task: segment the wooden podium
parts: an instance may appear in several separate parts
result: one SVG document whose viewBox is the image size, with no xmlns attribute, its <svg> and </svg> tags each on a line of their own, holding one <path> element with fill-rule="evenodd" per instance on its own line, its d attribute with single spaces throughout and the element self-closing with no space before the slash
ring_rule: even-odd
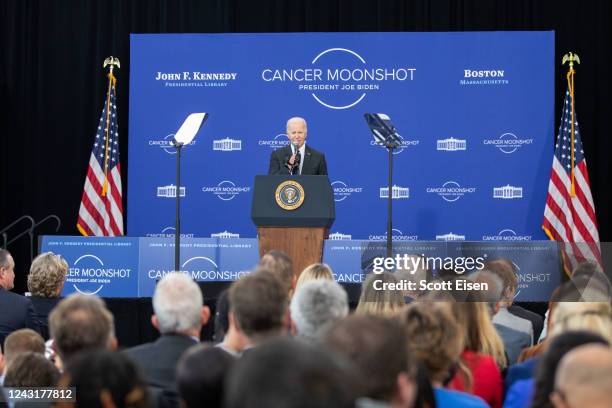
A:
<svg viewBox="0 0 612 408">
<path fill-rule="evenodd" d="M 268 176 L 256 176 L 254 186 L 252 213 L 252 218 L 258 230 L 259 251 L 260 256 L 273 249 L 284 251 L 292 258 L 294 265 L 294 271 L 298 276 L 305 267 L 322 261 L 324 239 L 327 237 L 329 228 L 333 223 L 335 218 L 335 209 L 332 189 L 327 176 L 304 176 L 270 175 Z"/>
</svg>

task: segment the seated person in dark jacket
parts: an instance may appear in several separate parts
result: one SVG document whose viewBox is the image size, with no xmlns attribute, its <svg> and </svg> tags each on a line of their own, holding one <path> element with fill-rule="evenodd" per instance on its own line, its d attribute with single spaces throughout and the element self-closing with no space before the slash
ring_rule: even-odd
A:
<svg viewBox="0 0 612 408">
<path fill-rule="evenodd" d="M 305 142 L 307 137 L 307 125 L 305 119 L 298 117 L 293 117 L 288 120 L 286 129 L 287 135 L 290 141 L 290 145 L 276 150 L 272 154 L 270 159 L 269 172 L 270 175 L 278 174 L 311 175 L 327 175 L 327 167 L 324 154 L 310 147 L 306 146 Z"/>
<path fill-rule="evenodd" d="M 60 301 L 60 295 L 64 285 L 68 268 L 68 265 L 65 260 L 51 252 L 47 252 L 39 255 L 33 260 L 27 280 L 28 288 L 31 294 L 31 300 L 33 307 L 33 312 L 31 316 L 31 320 L 45 340 L 49 339 L 48 320 L 48 316 L 51 311 Z"/>
<path fill-rule="evenodd" d="M 14 287 L 15 272 L 14 274 L 15 263 L 10 253 L 6 250 L 0 248 L 0 344 L 3 344 L 5 338 L 13 331 L 23 328 L 34 328 L 28 317 L 32 314 L 32 303 L 28 298 L 9 291 Z"/>
<path fill-rule="evenodd" d="M 164 399 L 172 405 L 178 406 L 178 397 L 176 385 L 176 370 L 177 364 L 183 353 L 190 347 L 199 343 L 201 330 L 210 317 L 210 309 L 204 305 L 201 290 L 195 281 L 189 276 L 183 273 L 171 272 L 160 280 L 156 287 L 153 299 L 154 314 L 151 319 L 153 326 L 161 332 L 161 337 L 154 342 L 148 343 L 125 350 L 129 358 L 137 364 L 146 382 L 158 396 L 162 394 Z"/>
</svg>

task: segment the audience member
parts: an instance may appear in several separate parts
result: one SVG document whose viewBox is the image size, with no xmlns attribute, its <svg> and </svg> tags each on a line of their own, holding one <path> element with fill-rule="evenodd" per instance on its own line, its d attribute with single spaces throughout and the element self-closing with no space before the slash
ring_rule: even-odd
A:
<svg viewBox="0 0 612 408">
<path fill-rule="evenodd" d="M 536 352 L 531 351 L 532 357 L 509 368 L 505 379 L 506 389 L 510 388 L 513 383 L 518 380 L 533 378 L 539 355 L 548 347 L 548 342 L 561 333 L 572 330 L 586 330 L 602 336 L 608 341 L 612 341 L 612 310 L 609 302 L 589 302 L 581 301 L 584 291 L 575 285 L 575 280 L 563 284 L 554 296 L 558 302 L 550 302 L 555 306 L 551 309 L 551 317 L 549 321 L 549 333 Z M 602 295 L 588 289 L 591 293 L 587 296 L 594 298 Z"/>
<path fill-rule="evenodd" d="M 315 263 L 305 268 L 301 273 L 297 281 L 296 286 L 296 290 L 302 285 L 309 281 L 322 279 L 329 280 L 334 280 L 333 276 L 333 272 L 329 265 L 320 263 Z"/>
<path fill-rule="evenodd" d="M 532 346 L 524 349 L 519 356 L 518 363 L 524 362 L 543 353 L 546 343 L 545 341 L 551 326 L 551 320 L 549 317 L 553 312 L 557 305 L 561 295 L 561 286 L 554 289 L 549 300 L 548 304 L 548 308 L 545 314 L 544 328 L 540 336 L 539 343 Z"/>
<path fill-rule="evenodd" d="M 178 391 L 181 403 L 181 407 L 187 408 L 206 407 L 222 407 L 224 390 L 224 380 L 232 365 L 236 359 L 219 348 L 199 344 L 187 350 L 179 361 L 176 374 Z"/>
<path fill-rule="evenodd" d="M 601 270 L 600 266 L 593 262 L 586 261 L 581 263 L 572 271 L 571 280 L 558 287 L 553 293 L 549 302 L 549 307 L 545 315 L 545 327 L 540 337 L 540 341 L 546 337 L 550 322 L 550 318 L 552 314 L 552 309 L 561 298 L 570 301 L 590 301 L 595 300 L 599 301 L 603 299 L 608 301 L 612 300 L 612 286 L 609 279 Z M 588 299 L 595 293 L 596 298 Z"/>
<path fill-rule="evenodd" d="M 0 368 L 0 385 L 2 385 L 4 376 L 6 375 L 6 371 L 13 360 L 20 354 L 26 352 L 32 352 L 40 354 L 44 356 L 45 350 L 45 344 L 43 338 L 36 332 L 30 329 L 20 329 L 11 333 L 6 339 L 4 345 L 4 368 Z"/>
<path fill-rule="evenodd" d="M 352 364 L 356 373 L 357 396 L 362 398 L 357 401 L 357 406 L 364 406 L 366 398 L 378 403 L 383 403 L 390 407 L 415 407 L 417 388 L 414 380 L 416 373 L 416 363 L 408 353 L 406 334 L 403 328 L 399 322 L 383 317 L 368 315 L 353 315 L 332 326 L 324 334 L 323 341 L 326 346 L 338 354 L 347 358 Z"/>
<path fill-rule="evenodd" d="M 0 249 L 0 311 L 5 311 L 0 314 L 0 345 L 4 344 L 4 339 L 13 331 L 23 328 L 35 328 L 30 319 L 32 312 L 32 303 L 28 298 L 9 291 L 14 287 L 15 272 L 14 274 L 15 264 L 13 258 L 9 252 L 4 249 Z M 10 310 L 10 313 L 5 312 Z"/>
<path fill-rule="evenodd" d="M 180 272 L 172 272 L 163 277 L 156 286 L 152 301 L 154 314 L 151 318 L 152 325 L 162 334 L 155 342 L 143 344 L 123 351 L 138 366 L 143 376 L 144 381 L 149 385 L 157 396 L 161 395 L 173 405 L 178 405 L 178 396 L 176 388 L 176 365 L 181 356 L 187 349 L 200 341 L 200 333 L 210 316 L 210 309 L 204 305 L 202 293 L 197 283 L 189 276 Z"/>
<path fill-rule="evenodd" d="M 464 349 L 461 354 L 459 368 L 449 384 L 449 388 L 470 393 L 480 397 L 491 407 L 496 408 L 501 407 L 503 400 L 503 388 L 501 372 L 507 364 L 503 343 L 492 322 L 486 305 L 482 300 L 478 292 L 471 292 L 464 301 L 451 304 L 451 308 L 464 339 Z"/>
<path fill-rule="evenodd" d="M 572 272 L 572 280 L 584 279 L 587 282 L 591 281 L 593 282 L 591 286 L 596 286 L 598 291 L 599 291 L 608 299 L 612 300 L 612 285 L 609 277 L 604 273 L 600 264 L 593 262 L 586 261 L 577 265 Z"/>
<path fill-rule="evenodd" d="M 146 388 L 136 367 L 132 361 L 122 353 L 101 349 L 80 352 L 68 361 L 66 368 L 59 382 L 59 388 L 64 389 L 70 387 L 75 387 L 76 403 L 65 403 L 57 404 L 58 407 L 105 408 L 119 407 L 142 408 L 149 407 L 149 398 Z"/>
<path fill-rule="evenodd" d="M 296 334 L 301 337 L 312 340 L 317 339 L 322 328 L 339 320 L 347 316 L 349 311 L 348 298 L 346 291 L 340 285 L 334 281 L 326 280 L 312 280 L 298 287 L 291 301 L 290 308 L 292 324 Z"/>
<path fill-rule="evenodd" d="M 230 370 L 225 389 L 225 408 L 303 408 L 354 407 L 353 384 L 352 377 L 346 366 L 332 354 L 311 344 L 288 338 L 277 338 L 252 350 L 239 359 Z"/>
<path fill-rule="evenodd" d="M 497 275 L 502 280 L 502 296 L 499 309 L 493 318 L 493 323 L 508 327 L 512 329 L 527 333 L 530 337 L 530 347 L 534 342 L 535 331 L 531 320 L 517 316 L 508 310 L 512 306 L 518 284 L 518 278 L 516 274 L 515 267 L 511 260 L 505 258 L 501 258 L 496 260 L 485 263 L 485 269 Z"/>
<path fill-rule="evenodd" d="M 531 342 L 531 336 L 526 333 L 501 324 L 495 323 L 494 316 L 498 313 L 503 297 L 503 282 L 499 275 L 485 269 L 472 273 L 469 277 L 470 280 L 487 285 L 487 290 L 482 290 L 481 295 L 487 304 L 489 312 L 493 320 L 494 326 L 502 340 L 506 354 L 508 358 L 508 364 L 514 364 L 517 360 L 519 355 L 523 349 L 530 346 Z"/>
<path fill-rule="evenodd" d="M 276 250 L 271 250 L 265 254 L 260 260 L 256 269 L 256 271 L 265 271 L 270 273 L 276 277 L 281 283 L 290 298 L 295 287 L 297 278 L 294 271 L 292 259 L 287 254 L 282 251 Z"/>
<path fill-rule="evenodd" d="M 585 345 L 572 350 L 562 358 L 555 376 L 555 388 L 551 396 L 551 400 L 556 408 L 588 407 L 593 408 L 608 408 L 612 406 L 612 361 L 612 350 L 609 346 L 595 345 Z"/>
<path fill-rule="evenodd" d="M 230 324 L 230 316 L 229 289 L 225 289 L 220 295 L 217 303 L 217 307 L 215 315 L 215 340 L 219 339 L 220 340 L 215 346 L 230 354 L 232 357 L 239 357 L 242 351 L 247 344 L 246 336 L 237 329 L 234 323 Z M 220 335 L 221 331 L 225 334 Z"/>
<path fill-rule="evenodd" d="M 584 302 L 562 301 L 558 303 L 551 318 L 552 319 L 550 336 L 553 337 L 558 334 L 571 330 L 586 330 L 600 335 L 610 342 L 612 342 L 612 307 L 610 302 Z"/>
<path fill-rule="evenodd" d="M 420 361 L 426 368 L 434 390 L 437 407 L 441 408 L 452 407 L 487 407 L 486 403 L 481 398 L 462 392 L 443 388 L 444 383 L 452 377 L 452 370 L 457 364 L 464 345 L 463 338 L 459 328 L 451 313 L 449 304 L 440 302 L 419 301 L 406 306 L 399 316 L 406 331 L 408 352 Z"/>
<path fill-rule="evenodd" d="M 517 295 L 516 290 L 518 287 L 518 274 L 516 265 L 513 262 L 506 258 L 500 258 L 499 261 L 505 262 L 512 268 L 514 279 L 512 279 L 517 281 L 514 285 L 514 293 L 511 294 L 511 300 L 508 304 L 508 311 L 513 314 L 521 318 L 529 320 L 532 324 L 534 335 L 533 342 L 536 344 L 544 328 L 544 318 L 539 314 L 526 309 L 513 303 L 514 299 Z"/>
<path fill-rule="evenodd" d="M 554 389 L 554 384 L 555 374 L 558 364 L 563 356 L 574 348 L 587 344 L 594 343 L 608 345 L 607 341 L 600 336 L 586 331 L 568 331 L 553 338 L 542 357 L 538 359 L 535 378 L 523 379 L 515 382 L 507 392 L 504 407 L 511 408 L 519 408 L 523 407 L 527 408 L 532 406 L 540 408 L 554 408 L 549 399 L 550 394 Z"/>
<path fill-rule="evenodd" d="M 288 326 L 288 295 L 283 284 L 272 274 L 263 270 L 244 276 L 232 284 L 229 294 L 230 310 L 229 316 L 230 330 L 235 329 L 238 337 L 243 337 L 243 349 L 255 346 L 270 338 L 285 333 Z"/>
<path fill-rule="evenodd" d="M 409 288 L 405 289 L 403 293 L 405 303 L 409 303 L 417 299 L 425 293 L 425 291 L 421 289 L 421 281 L 430 282 L 432 279 L 431 272 L 426 268 L 425 259 L 422 255 L 407 255 L 408 265 L 417 265 L 413 268 L 407 268 L 397 269 L 394 273 L 395 277 L 400 281 L 413 282 L 413 289 Z"/>
<path fill-rule="evenodd" d="M 33 306 L 31 320 L 45 340 L 49 339 L 48 319 L 49 313 L 60 302 L 60 295 L 64 285 L 68 269 L 68 265 L 65 260 L 51 252 L 47 252 L 39 255 L 34 259 L 31 265 L 27 280 L 28 289 L 31 294 L 30 298 Z"/>
<path fill-rule="evenodd" d="M 60 359 L 56 363 L 59 367 L 68 362 L 73 355 L 82 350 L 93 349 L 116 349 L 117 343 L 114 332 L 114 321 L 113 316 L 108 310 L 101 299 L 93 295 L 74 294 L 62 299 L 49 315 L 49 327 L 54 349 Z"/>
<path fill-rule="evenodd" d="M 396 284 L 400 282 L 393 273 L 386 272 L 379 274 L 370 273 L 362 284 L 361 293 L 355 313 L 360 314 L 386 316 L 392 316 L 397 314 L 405 304 L 405 302 L 402 291 L 396 290 L 382 289 L 383 284 Z"/>
<path fill-rule="evenodd" d="M 229 329 L 229 302 L 228 289 L 224 289 L 218 296 L 215 308 L 213 341 L 216 343 L 221 343 L 226 335 Z"/>
<path fill-rule="evenodd" d="M 6 371 L 3 387 L 52 387 L 56 385 L 60 375 L 59 370 L 48 360 L 41 353 L 26 351 L 18 354 L 12 360 Z"/>
</svg>

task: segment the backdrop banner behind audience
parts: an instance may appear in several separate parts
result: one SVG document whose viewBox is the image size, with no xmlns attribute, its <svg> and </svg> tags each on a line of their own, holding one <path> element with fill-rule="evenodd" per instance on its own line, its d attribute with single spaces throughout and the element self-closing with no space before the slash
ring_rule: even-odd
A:
<svg viewBox="0 0 612 408">
<path fill-rule="evenodd" d="M 331 266 L 335 280 L 342 284 L 353 285 L 358 289 L 369 273 L 379 273 L 385 271 L 395 271 L 402 274 L 401 279 L 419 280 L 426 276 L 411 273 L 414 268 L 434 270 L 436 275 L 442 270 L 452 269 L 461 277 L 482 266 L 484 262 L 498 258 L 508 258 L 515 264 L 518 281 L 517 301 L 545 301 L 560 282 L 564 273 L 561 266 L 558 243 L 551 241 L 536 241 L 527 243 L 439 242 L 396 242 L 394 246 L 394 259 L 385 260 L 385 242 L 349 240 L 326 240 L 322 261 Z M 157 281 L 173 270 L 173 240 L 169 238 L 89 237 L 45 236 L 42 240 L 41 251 L 52 251 L 62 256 L 70 266 L 62 296 L 75 292 L 96 294 L 103 297 L 151 297 Z M 190 274 L 197 282 L 231 282 L 250 272 L 259 260 L 257 239 L 213 238 L 188 238 L 181 241 L 182 251 L 181 270 Z M 604 254 L 609 253 L 603 245 Z"/>
</svg>

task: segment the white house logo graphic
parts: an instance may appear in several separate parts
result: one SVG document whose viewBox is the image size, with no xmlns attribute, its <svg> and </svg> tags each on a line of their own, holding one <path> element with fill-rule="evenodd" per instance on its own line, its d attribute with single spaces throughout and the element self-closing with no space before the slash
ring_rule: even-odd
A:
<svg viewBox="0 0 612 408">
<path fill-rule="evenodd" d="M 355 193 L 361 193 L 364 189 L 361 187 L 351 187 L 347 186 L 347 184 L 342 181 L 335 181 L 331 183 L 334 193 L 334 201 L 339 202 L 346 200 L 350 196 Z"/>
<path fill-rule="evenodd" d="M 441 151 L 465 151 L 467 148 L 467 143 L 465 139 L 456 139 L 452 137 L 450 138 L 437 140 L 437 145 L 436 150 Z"/>
<path fill-rule="evenodd" d="M 261 80 L 270 84 L 295 84 L 298 91 L 310 94 L 318 103 L 327 108 L 338 110 L 353 108 L 363 100 L 368 92 L 379 92 L 387 82 L 403 82 L 415 80 L 416 68 L 404 66 L 371 66 L 362 55 L 353 50 L 345 48 L 330 48 L 322 51 L 312 59 L 309 65 L 286 68 L 265 67 L 261 72 Z"/>
<path fill-rule="evenodd" d="M 250 191 L 250 187 L 242 186 L 237 186 L 234 182 L 227 180 L 219 182 L 217 186 L 211 187 L 203 187 L 202 191 L 206 193 L 211 193 L 218 197 L 220 200 L 227 201 L 234 199 L 238 194 L 246 193 Z"/>
<path fill-rule="evenodd" d="M 229 138 L 224 138 L 226 139 L 213 140 L 213 150 L 216 151 L 230 152 L 231 151 L 242 151 L 242 141 Z"/>
<path fill-rule="evenodd" d="M 392 189 L 392 199 L 409 199 L 409 187 L 401 187 L 393 184 Z M 379 190 L 379 198 L 389 198 L 389 187 L 381 187 Z"/>
<path fill-rule="evenodd" d="M 176 154 L 176 150 L 173 146 L 172 141 L 175 134 L 173 133 L 166 136 L 160 140 L 152 140 L 152 139 L 148 141 L 148 145 L 153 147 L 160 148 L 167 153 L 172 155 Z M 197 140 L 194 138 L 189 144 L 184 147 L 195 145 Z"/>
<path fill-rule="evenodd" d="M 436 235 L 436 240 L 439 241 L 465 241 L 465 235 L 455 234 L 451 232 L 448 233 L 443 235 Z"/>
<path fill-rule="evenodd" d="M 398 135 L 400 139 L 400 143 L 399 147 L 394 150 L 392 154 L 397 155 L 403 152 L 406 148 L 418 146 L 420 144 L 420 140 L 414 139 L 405 139 L 400 135 L 398 133 Z M 386 148 L 383 144 L 378 143 L 374 140 L 370 140 L 370 144 L 371 146 L 375 146 L 386 149 Z"/>
<path fill-rule="evenodd" d="M 437 194 L 444 200 L 448 202 L 453 202 L 458 200 L 466 194 L 474 193 L 477 189 L 474 187 L 461 187 L 458 182 L 452 181 L 447 181 L 440 187 L 430 187 L 426 188 L 426 193 L 432 193 Z"/>
<path fill-rule="evenodd" d="M 511 154 L 515 152 L 521 148 L 530 145 L 534 142 L 532 138 L 520 138 L 513 133 L 503 133 L 498 139 L 484 139 L 483 144 L 487 146 L 492 146 L 496 148 L 500 151 L 506 154 Z"/>
<path fill-rule="evenodd" d="M 392 232 L 392 241 L 396 242 L 399 241 L 418 241 L 418 235 L 404 235 L 402 231 L 393 227 Z M 367 240 L 374 241 L 387 241 L 387 232 L 381 235 L 369 235 Z"/>
<path fill-rule="evenodd" d="M 287 135 L 283 133 L 276 135 L 273 139 L 267 140 L 259 140 L 258 142 L 258 146 L 267 147 L 274 150 L 284 147 L 289 145 L 289 139 Z"/>
<path fill-rule="evenodd" d="M 493 198 L 502 199 L 516 199 L 523 198 L 523 188 L 507 185 L 506 186 L 498 187 L 493 188 Z"/>
<path fill-rule="evenodd" d="M 175 185 L 171 184 L 171 185 L 157 187 L 157 197 L 166 198 L 176 198 L 177 194 L 177 189 Z M 182 186 L 180 188 L 180 197 L 185 197 L 186 195 L 186 187 Z"/>
<path fill-rule="evenodd" d="M 158 238 L 171 238 L 175 237 L 175 228 L 170 226 L 162 229 L 161 233 L 147 233 L 146 235 L 147 237 Z M 182 233 L 180 234 L 181 238 L 193 238 L 195 234 L 191 233 Z"/>
<path fill-rule="evenodd" d="M 213 238 L 240 238 L 240 234 L 228 232 L 226 229 L 225 231 L 218 233 L 211 233 L 210 237 Z"/>
<path fill-rule="evenodd" d="M 533 236 L 529 235 L 518 235 L 514 230 L 510 229 L 501 229 L 497 235 L 483 235 L 482 240 L 485 241 L 531 241 Z"/>
<path fill-rule="evenodd" d="M 331 240 L 352 240 L 352 235 L 348 234 L 343 234 L 339 232 L 334 233 L 330 234 L 329 235 L 328 239 Z"/>
<path fill-rule="evenodd" d="M 130 279 L 131 269 L 127 268 L 121 268 L 107 267 L 99 257 L 92 254 L 85 254 L 76 259 L 73 264 L 69 269 L 66 281 L 72 284 L 73 288 L 79 293 L 87 295 L 94 295 L 98 293 L 104 288 L 105 284 L 110 283 L 112 279 Z"/>
</svg>

